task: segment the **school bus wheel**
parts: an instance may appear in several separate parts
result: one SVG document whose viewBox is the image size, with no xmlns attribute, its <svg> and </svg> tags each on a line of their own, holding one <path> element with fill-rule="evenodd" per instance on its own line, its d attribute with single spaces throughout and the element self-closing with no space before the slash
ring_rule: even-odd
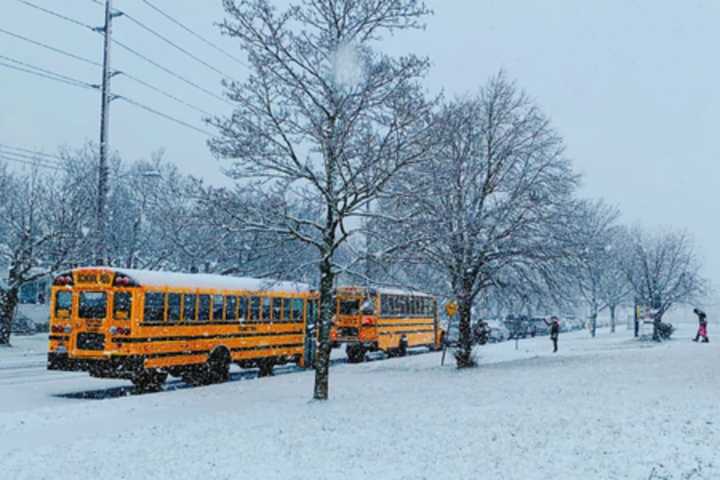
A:
<svg viewBox="0 0 720 480">
<path fill-rule="evenodd" d="M 231 358 L 229 350 L 224 347 L 219 347 L 214 350 L 211 353 L 208 360 L 208 367 L 209 383 L 222 383 L 229 380 L 229 373 Z"/>
<path fill-rule="evenodd" d="M 362 363 L 365 358 L 365 350 L 362 345 L 347 345 L 346 350 L 346 354 L 348 358 L 349 363 Z"/>
<path fill-rule="evenodd" d="M 406 356 L 407 354 L 408 345 L 408 341 L 406 337 L 404 335 L 400 340 L 397 352 L 398 352 L 398 356 Z"/>
<path fill-rule="evenodd" d="M 257 366 L 258 364 L 259 370 L 258 377 L 267 377 L 273 375 L 273 368 L 275 364 L 275 360 L 272 358 L 264 358 L 266 359 L 261 359 L 257 361 Z"/>
<path fill-rule="evenodd" d="M 160 391 L 164 382 L 167 380 L 168 373 L 153 369 L 145 369 L 136 373 L 131 379 L 136 389 L 142 392 L 151 392 Z"/>
<path fill-rule="evenodd" d="M 200 364 L 198 365 L 193 365 L 185 368 L 181 374 L 182 381 L 192 386 L 196 386 L 207 385 L 209 382 L 209 373 L 208 364 Z"/>
</svg>

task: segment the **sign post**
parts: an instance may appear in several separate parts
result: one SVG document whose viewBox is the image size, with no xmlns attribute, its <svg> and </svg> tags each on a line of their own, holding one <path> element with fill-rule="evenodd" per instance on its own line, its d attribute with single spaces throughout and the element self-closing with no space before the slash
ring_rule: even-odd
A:
<svg viewBox="0 0 720 480">
<path fill-rule="evenodd" d="M 458 310 L 457 304 L 453 299 L 445 304 L 445 310 L 448 317 L 448 328 L 443 341 L 443 350 L 441 358 L 441 366 L 444 366 L 444 362 L 447 350 L 450 345 L 450 333 L 452 329 L 453 319 L 457 314 Z"/>
</svg>

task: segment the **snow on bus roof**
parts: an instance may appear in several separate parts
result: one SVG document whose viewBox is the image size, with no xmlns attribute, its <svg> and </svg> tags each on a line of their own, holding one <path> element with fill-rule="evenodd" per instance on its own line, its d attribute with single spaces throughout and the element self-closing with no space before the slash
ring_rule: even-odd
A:
<svg viewBox="0 0 720 480">
<path fill-rule="evenodd" d="M 422 297 L 432 297 L 432 295 L 427 293 L 416 291 L 399 289 L 395 288 L 378 288 L 377 290 L 380 294 L 389 295 L 417 296 Z"/>
<path fill-rule="evenodd" d="M 406 290 L 395 288 L 388 288 L 382 287 L 376 288 L 370 287 L 369 289 L 381 294 L 382 295 L 414 296 L 419 297 L 432 297 L 433 295 L 427 293 L 416 291 L 410 290 Z M 337 288 L 337 290 L 362 291 L 367 291 L 369 287 L 349 286 L 342 286 Z"/>
<path fill-rule="evenodd" d="M 305 292 L 312 290 L 308 284 L 296 282 L 282 281 L 271 279 L 260 279 L 245 277 L 237 277 L 213 274 L 191 273 L 182 273 L 162 271 L 141 270 L 118 268 L 109 268 L 107 269 L 128 276 L 142 286 L 208 289 L 227 290 Z"/>
</svg>

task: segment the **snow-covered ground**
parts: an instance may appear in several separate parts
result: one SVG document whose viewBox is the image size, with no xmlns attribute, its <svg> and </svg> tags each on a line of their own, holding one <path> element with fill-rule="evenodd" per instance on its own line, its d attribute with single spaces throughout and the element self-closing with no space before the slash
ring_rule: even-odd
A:
<svg viewBox="0 0 720 480">
<path fill-rule="evenodd" d="M 45 339 L 41 336 L 16 338 L 14 349 L 0 349 L 0 477 L 11 479 L 153 479 L 335 479 L 720 479 L 720 350 L 717 343 L 697 344 L 688 341 L 693 329 L 687 325 L 676 334 L 676 340 L 659 345 L 635 342 L 624 328 L 614 335 L 602 329 L 594 340 L 585 331 L 561 335 L 559 354 L 553 355 L 547 337 L 521 341 L 519 351 L 511 341 L 479 348 L 481 367 L 459 372 L 449 364 L 441 368 L 438 352 L 354 365 L 336 364 L 331 371 L 332 400 L 322 403 L 310 401 L 313 372 L 281 371 L 275 377 L 259 379 L 235 371 L 232 383 L 188 389 L 178 381 L 170 384 L 166 392 L 131 396 L 128 382 L 91 379 L 83 374 L 44 371 Z"/>
</svg>

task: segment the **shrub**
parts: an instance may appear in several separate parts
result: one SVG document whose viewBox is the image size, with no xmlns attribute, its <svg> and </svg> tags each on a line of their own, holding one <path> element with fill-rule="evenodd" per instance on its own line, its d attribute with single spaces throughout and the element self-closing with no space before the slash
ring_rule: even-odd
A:
<svg viewBox="0 0 720 480">
<path fill-rule="evenodd" d="M 672 324 L 663 322 L 660 322 L 658 326 L 658 334 L 661 340 L 665 340 L 670 339 L 675 330 Z"/>
</svg>

